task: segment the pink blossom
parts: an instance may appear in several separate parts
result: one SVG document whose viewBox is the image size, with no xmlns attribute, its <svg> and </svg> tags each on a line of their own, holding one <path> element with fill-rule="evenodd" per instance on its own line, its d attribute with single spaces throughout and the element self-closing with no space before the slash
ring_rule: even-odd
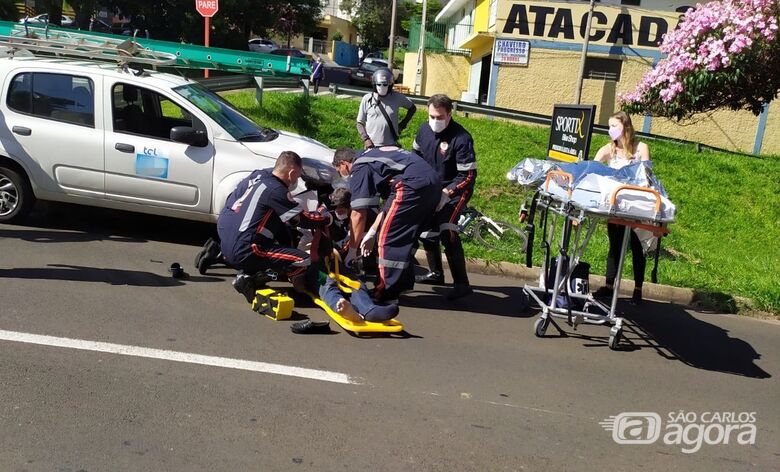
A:
<svg viewBox="0 0 780 472">
<path fill-rule="evenodd" d="M 741 53 L 754 46 L 774 46 L 778 40 L 778 18 L 780 11 L 777 0 L 721 0 L 697 5 L 695 9 L 689 9 L 676 29 L 664 35 L 660 50 L 667 55 L 650 71 L 643 78 L 633 92 L 620 95 L 622 103 L 638 103 L 648 99 L 647 94 L 656 89 L 663 103 L 668 103 L 683 91 L 682 76 L 698 71 L 716 72 L 728 68 Z"/>
</svg>

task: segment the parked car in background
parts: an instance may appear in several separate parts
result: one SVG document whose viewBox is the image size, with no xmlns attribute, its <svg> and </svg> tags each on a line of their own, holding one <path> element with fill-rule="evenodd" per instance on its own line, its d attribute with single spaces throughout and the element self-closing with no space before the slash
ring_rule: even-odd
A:
<svg viewBox="0 0 780 472">
<path fill-rule="evenodd" d="M 270 52 L 270 54 L 277 55 L 286 56 L 290 56 L 298 58 L 303 58 L 305 59 L 309 57 L 298 49 L 294 48 L 279 48 Z"/>
<path fill-rule="evenodd" d="M 268 53 L 274 50 L 279 48 L 279 45 L 275 42 L 269 39 L 257 38 L 253 38 L 248 41 L 248 50 L 255 52 Z"/>
<path fill-rule="evenodd" d="M 44 13 L 33 17 L 23 18 L 19 20 L 19 23 L 25 23 L 25 20 L 28 24 L 35 25 L 46 25 L 49 21 L 49 17 L 48 13 Z M 61 26 L 66 27 L 73 27 L 75 24 L 75 20 L 71 17 L 66 15 L 62 15 L 61 22 Z"/>
<path fill-rule="evenodd" d="M 129 36 L 133 36 L 135 29 L 130 23 L 117 23 L 110 25 L 104 21 L 99 19 L 92 19 L 90 22 L 89 30 L 102 33 L 106 33 Z M 145 37 L 146 35 L 145 31 L 139 31 L 138 35 L 141 37 Z"/>
<path fill-rule="evenodd" d="M 354 70 L 350 75 L 350 85 L 356 85 L 370 88 L 372 76 L 377 69 L 389 67 L 387 60 L 368 57 L 363 62 L 358 69 Z M 398 69 L 393 69 L 394 82 L 398 83 L 400 72 Z"/>
</svg>

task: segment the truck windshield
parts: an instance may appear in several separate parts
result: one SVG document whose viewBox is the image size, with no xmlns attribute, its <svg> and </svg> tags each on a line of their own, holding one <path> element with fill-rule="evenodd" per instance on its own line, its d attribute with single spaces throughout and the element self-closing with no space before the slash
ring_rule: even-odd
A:
<svg viewBox="0 0 780 472">
<path fill-rule="evenodd" d="M 177 93 L 193 104 L 215 121 L 237 140 L 244 141 L 270 141 L 279 135 L 275 131 L 261 127 L 237 110 L 218 95 L 199 84 L 188 84 L 172 89 Z"/>
</svg>

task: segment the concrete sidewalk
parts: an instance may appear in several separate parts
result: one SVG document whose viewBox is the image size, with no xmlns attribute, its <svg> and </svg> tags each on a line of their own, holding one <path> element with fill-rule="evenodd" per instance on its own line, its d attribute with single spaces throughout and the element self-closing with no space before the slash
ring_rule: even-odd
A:
<svg viewBox="0 0 780 472">
<path fill-rule="evenodd" d="M 528 268 L 524 265 L 505 262 L 495 262 L 472 258 L 466 258 L 468 272 L 486 275 L 493 275 L 516 278 L 526 282 L 535 282 L 539 280 L 539 267 Z M 695 291 L 691 289 L 671 286 L 654 283 L 645 282 L 642 290 L 644 299 L 673 303 L 686 306 L 696 306 L 698 299 Z M 634 281 L 627 279 L 621 279 L 620 290 L 620 296 L 630 297 L 634 287 Z M 590 274 L 589 279 L 591 290 L 605 285 L 605 277 L 601 275 Z M 417 261 L 426 261 L 424 250 L 418 250 L 415 255 Z M 443 254 L 443 261 L 448 271 L 446 256 Z M 447 272 L 444 277 L 449 277 Z"/>
</svg>

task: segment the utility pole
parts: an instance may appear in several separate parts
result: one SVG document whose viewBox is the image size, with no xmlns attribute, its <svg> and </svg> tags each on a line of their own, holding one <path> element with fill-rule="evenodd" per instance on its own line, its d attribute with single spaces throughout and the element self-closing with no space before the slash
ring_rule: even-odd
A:
<svg viewBox="0 0 780 472">
<path fill-rule="evenodd" d="M 397 0 L 392 0 L 392 8 L 391 19 L 390 34 L 389 38 L 390 42 L 388 53 L 388 64 L 390 69 L 393 70 L 394 50 L 394 42 L 396 22 Z"/>
<path fill-rule="evenodd" d="M 420 27 L 420 32 L 417 56 L 416 75 L 415 80 L 414 95 L 422 95 L 422 81 L 424 65 L 425 40 L 427 16 L 427 0 L 423 0 L 422 13 L 422 17 Z"/>
<path fill-rule="evenodd" d="M 590 0 L 589 11 L 587 17 L 586 32 L 583 45 L 580 63 L 580 65 L 575 94 L 575 104 L 581 104 L 581 94 L 586 61 L 589 44 L 591 30 L 592 18 L 595 6 L 595 0 Z"/>
</svg>

